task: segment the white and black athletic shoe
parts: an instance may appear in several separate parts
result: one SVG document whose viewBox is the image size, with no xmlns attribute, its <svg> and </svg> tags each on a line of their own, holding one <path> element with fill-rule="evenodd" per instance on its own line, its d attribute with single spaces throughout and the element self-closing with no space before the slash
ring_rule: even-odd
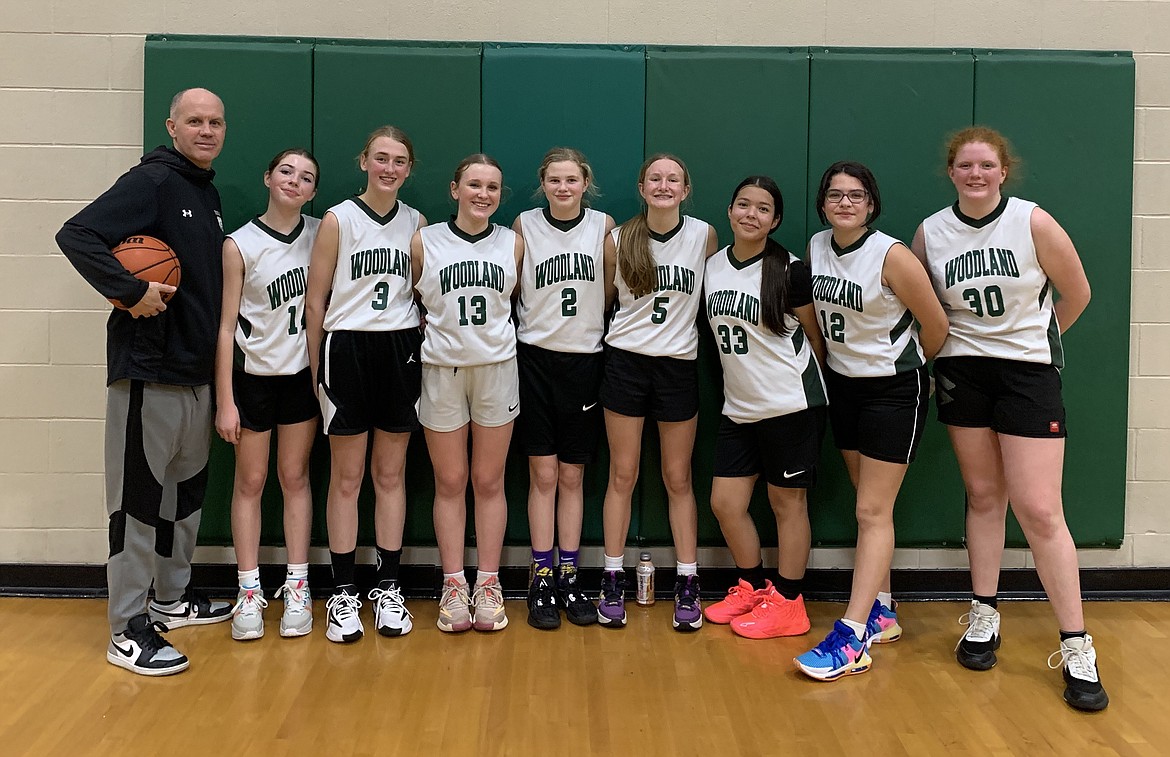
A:
<svg viewBox="0 0 1170 757">
<path fill-rule="evenodd" d="M 232 604 L 227 602 L 213 601 L 201 592 L 188 588 L 180 600 L 165 605 L 153 599 L 149 604 L 149 613 L 152 620 L 163 623 L 168 630 L 194 625 L 212 624 L 226 621 L 232 618 Z"/>
<path fill-rule="evenodd" d="M 375 625 L 378 633 L 383 636 L 393 637 L 405 635 L 412 630 L 412 616 L 405 606 L 403 597 L 400 589 L 396 583 L 387 581 L 368 593 L 368 598 L 374 603 L 374 613 Z"/>
<path fill-rule="evenodd" d="M 163 624 L 152 621 L 145 612 L 130 619 L 126 630 L 111 637 L 107 652 L 107 662 L 138 674 L 148 676 L 162 676 L 180 673 L 189 667 L 189 659 L 173 647 L 158 632 L 167 630 Z"/>
<path fill-rule="evenodd" d="M 362 603 L 358 595 L 343 590 L 334 592 L 326 602 L 327 616 L 326 637 L 331 641 L 338 643 L 347 643 L 359 640 L 364 635 L 364 628 L 360 619 L 359 612 Z"/>
</svg>

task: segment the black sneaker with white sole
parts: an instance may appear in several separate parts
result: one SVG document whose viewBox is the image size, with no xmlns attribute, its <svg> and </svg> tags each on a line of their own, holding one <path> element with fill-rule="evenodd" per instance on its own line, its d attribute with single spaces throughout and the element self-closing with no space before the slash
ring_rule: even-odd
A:
<svg viewBox="0 0 1170 757">
<path fill-rule="evenodd" d="M 545 630 L 551 630 L 559 628 L 561 624 L 560 614 L 557 606 L 555 584 L 551 568 L 543 567 L 536 571 L 528 592 L 527 603 L 529 625 L 535 628 Z"/>
<path fill-rule="evenodd" d="M 165 676 L 182 672 L 189 667 L 189 659 L 172 646 L 158 632 L 167 630 L 163 624 L 151 620 L 145 612 L 130 619 L 125 630 L 111 638 L 107 651 L 107 662 L 138 674 L 148 676 Z"/>
<path fill-rule="evenodd" d="M 228 602 L 213 601 L 201 592 L 188 588 L 179 600 L 166 604 L 153 600 L 149 603 L 149 613 L 152 620 L 163 623 L 168 631 L 187 626 L 211 624 L 227 621 L 232 617 L 232 604 Z"/>
<path fill-rule="evenodd" d="M 557 580 L 557 596 L 558 604 L 564 609 L 566 617 L 571 623 L 581 626 L 591 625 L 597 623 L 597 612 L 596 607 L 578 585 L 579 574 L 575 567 L 563 565 L 559 567 L 559 574 Z"/>
</svg>

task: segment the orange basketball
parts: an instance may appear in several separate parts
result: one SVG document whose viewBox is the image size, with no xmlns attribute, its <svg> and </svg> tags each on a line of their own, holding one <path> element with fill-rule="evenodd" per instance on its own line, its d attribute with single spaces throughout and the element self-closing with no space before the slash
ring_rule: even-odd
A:
<svg viewBox="0 0 1170 757">
<path fill-rule="evenodd" d="M 181 269 L 179 261 L 173 250 L 164 242 L 151 236 L 139 235 L 128 238 L 113 249 L 113 254 L 126 270 L 141 280 L 166 284 L 178 287 L 181 279 Z M 126 309 L 118 302 L 111 300 L 112 304 L 121 309 Z M 164 301 L 170 300 L 172 293 L 162 295 Z"/>
</svg>

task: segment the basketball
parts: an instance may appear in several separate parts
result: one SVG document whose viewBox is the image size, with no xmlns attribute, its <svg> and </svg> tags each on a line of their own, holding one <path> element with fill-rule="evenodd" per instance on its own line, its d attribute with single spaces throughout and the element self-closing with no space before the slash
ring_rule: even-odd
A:
<svg viewBox="0 0 1170 757">
<path fill-rule="evenodd" d="M 149 282 L 156 282 L 178 287 L 181 279 L 181 268 L 178 258 L 170 247 L 159 239 L 149 236 L 141 235 L 129 237 L 113 249 L 113 255 L 123 266 L 129 272 L 139 279 Z M 163 294 L 164 302 L 169 301 L 173 293 Z M 126 309 L 118 302 L 110 300 L 118 309 Z"/>
</svg>

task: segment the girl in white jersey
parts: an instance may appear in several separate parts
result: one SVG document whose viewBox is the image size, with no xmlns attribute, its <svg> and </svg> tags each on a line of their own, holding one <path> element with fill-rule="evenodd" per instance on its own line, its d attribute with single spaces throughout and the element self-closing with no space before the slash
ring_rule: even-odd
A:
<svg viewBox="0 0 1170 757">
<path fill-rule="evenodd" d="M 530 480 L 528 506 L 533 571 L 528 594 L 528 621 L 534 628 L 553 629 L 560 626 L 560 608 L 575 625 L 596 623 L 596 607 L 578 586 L 577 560 L 582 529 L 584 465 L 593 461 L 601 430 L 601 412 L 598 395 L 603 367 L 602 340 L 615 263 L 612 255 L 604 255 L 604 239 L 615 226 L 612 217 L 587 207 L 586 197 L 598 194 L 590 165 L 583 154 L 572 148 L 557 147 L 547 152 L 539 168 L 540 191 L 549 205 L 519 214 L 512 229 L 524 238 L 526 253 L 522 264 L 517 330 L 521 409 L 519 421 L 524 447 L 528 455 Z M 554 534 L 559 548 L 554 565 Z"/>
<path fill-rule="evenodd" d="M 941 346 L 948 330 L 946 318 L 934 295 L 925 271 L 907 247 L 871 227 L 882 211 L 877 182 L 867 167 L 847 161 L 832 164 L 821 179 L 816 200 L 818 216 L 832 228 L 815 234 L 809 244 L 813 300 L 823 329 L 827 351 L 825 376 L 833 434 L 857 493 L 856 510 L 858 533 L 850 600 L 844 616 L 818 646 L 794 659 L 798 669 L 819 681 L 867 671 L 871 663 L 867 648 L 873 643 L 895 641 L 901 634 L 889 592 L 889 573 L 894 547 L 893 506 L 909 463 L 913 460 L 925 422 L 929 384 L 925 364 Z"/>
<path fill-rule="evenodd" d="M 410 242 L 416 291 L 428 315 L 422 352 L 423 374 L 419 411 L 435 476 L 434 521 L 443 574 L 437 627 L 448 632 L 502 630 L 508 623 L 498 574 L 507 517 L 504 481 L 506 457 L 519 404 L 515 328 L 511 320 L 512 298 L 518 286 L 518 271 L 524 251 L 524 241 L 510 229 L 490 223 L 499 204 L 504 180 L 498 163 L 488 155 L 474 154 L 464 159 L 457 168 L 449 192 L 458 209 L 451 221 L 418 231 Z M 464 564 L 467 483 L 473 486 L 478 570 L 474 590 L 469 591 Z M 472 447 L 470 465 L 468 459 L 468 437 Z"/>
<path fill-rule="evenodd" d="M 700 305 L 704 261 L 717 249 L 717 237 L 711 225 L 680 213 L 680 204 L 689 194 L 692 183 L 684 163 L 672 155 L 660 154 L 651 157 L 641 166 L 637 188 L 645 204 L 645 209 L 606 237 L 606 245 L 617 258 L 615 281 L 617 306 L 610 322 L 600 400 L 603 406 L 610 453 L 610 473 L 603 508 L 605 561 L 597 620 L 608 628 L 625 626 L 623 556 L 629 528 L 632 492 L 638 478 L 643 425 L 647 417 L 657 422 L 661 446 L 661 465 L 677 562 L 673 627 L 681 631 L 697 630 L 702 623 L 697 572 L 697 511 L 691 480 L 691 460 L 697 422 L 698 398 L 696 359 L 698 338 L 696 320 Z"/>
<path fill-rule="evenodd" d="M 235 447 L 236 457 L 231 514 L 234 547 L 238 566 L 239 594 L 233 611 L 232 636 L 236 640 L 257 639 L 264 635 L 263 610 L 267 605 L 259 581 L 258 558 L 261 522 L 261 499 L 267 478 L 272 428 L 277 429 L 277 472 L 283 495 L 285 540 L 288 559 L 286 580 L 278 592 L 285 598 L 279 633 L 286 637 L 307 635 L 313 627 L 308 581 L 308 556 L 312 507 L 309 480 L 309 458 L 316 430 L 318 412 L 309 371 L 304 329 L 304 298 L 310 255 L 319 220 L 301 214 L 302 207 L 314 197 L 320 172 L 313 154 L 300 148 L 277 153 L 263 175 L 270 196 L 266 211 L 226 237 L 223 251 L 224 289 L 216 358 L 217 433 Z"/>
<path fill-rule="evenodd" d="M 410 254 L 410 238 L 427 220 L 397 197 L 414 164 L 413 146 L 406 134 L 394 126 L 384 126 L 372 132 L 357 160 L 367 179 L 365 191 L 330 208 L 323 218 L 314 249 L 307 298 L 307 324 L 309 355 L 331 452 L 330 481 L 327 499 L 327 526 L 335 589 L 327 604 L 327 638 L 338 643 L 360 640 L 365 631 L 358 612 L 362 604 L 354 581 L 359 494 L 364 477 L 368 449 L 375 500 L 376 587 L 369 592 L 376 629 L 385 637 L 408 634 L 413 626 L 398 583 L 405 516 L 405 461 L 410 434 L 418 425 L 416 410 L 420 378 L 420 317 L 413 296 Z"/>
<path fill-rule="evenodd" d="M 1076 321 L 1090 300 L 1090 289 L 1074 245 L 1055 219 L 1032 202 L 1002 196 L 1001 189 L 1015 161 L 1004 137 L 991 128 L 971 127 L 955 134 L 948 143 L 947 167 L 959 199 L 924 221 L 914 237 L 914 250 L 927 266 L 950 323 L 950 334 L 935 363 L 936 395 L 939 420 L 946 424 L 966 487 L 966 533 L 974 595 L 965 632 L 955 651 L 961 664 L 973 670 L 987 670 L 996 664 L 1000 622 L 996 596 L 1009 500 L 1033 552 L 1038 573 L 1052 603 L 1060 628 L 1059 666 L 1063 665 L 1065 701 L 1078 710 L 1101 710 L 1109 699 L 1099 680 L 1092 638 L 1085 633 L 1076 550 L 1064 519 L 1061 489 L 1065 428 L 1059 369 L 1064 362 L 1059 335 Z"/>
<path fill-rule="evenodd" d="M 813 308 L 809 267 L 768 236 L 783 220 L 783 199 L 778 185 L 768 176 L 751 176 L 737 185 L 727 212 L 735 241 L 707 259 L 704 283 L 706 310 L 723 369 L 725 401 L 716 443 L 711 505 L 737 567 L 739 578 L 725 599 L 704 609 L 707 621 L 729 625 L 737 635 L 759 639 L 804 634 L 811 628 L 800 589 L 812 543 L 807 507 L 807 489 L 814 484 L 824 430 L 826 395 L 818 364 L 825 348 Z M 759 536 L 747 509 L 759 474 L 764 473 L 768 497 L 776 516 L 779 550 L 779 569 L 776 584 L 764 577 Z"/>
</svg>

